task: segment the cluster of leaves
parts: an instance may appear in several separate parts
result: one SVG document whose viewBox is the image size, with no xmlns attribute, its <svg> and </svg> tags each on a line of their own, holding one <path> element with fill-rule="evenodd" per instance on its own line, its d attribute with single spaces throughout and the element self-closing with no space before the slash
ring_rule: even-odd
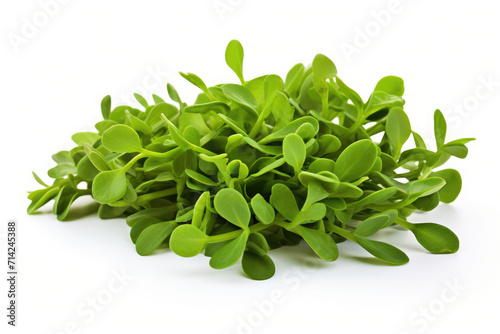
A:
<svg viewBox="0 0 500 334">
<path fill-rule="evenodd" d="M 339 78 L 334 63 L 321 53 L 316 56 L 309 68 L 297 63 L 284 79 L 272 74 L 246 81 L 242 73 L 243 47 L 234 39 L 226 48 L 226 62 L 239 78 L 241 84 L 221 84 L 209 88 L 196 74 L 180 73 L 183 77 L 203 91 L 193 105 L 186 105 L 171 84 L 167 85 L 168 95 L 177 105 L 170 104 L 154 94 L 154 105 L 136 95 L 144 110 L 122 105 L 112 109 L 109 95 L 103 99 L 101 107 L 104 120 L 96 124 L 97 132 L 76 133 L 72 138 L 78 147 L 52 155 L 57 165 L 47 172 L 55 181 L 49 187 L 34 173 L 36 180 L 45 188 L 29 193 L 31 214 L 51 200 L 55 200 L 53 211 L 61 221 L 67 216 L 71 204 L 80 196 L 91 195 L 100 205 L 97 215 L 104 219 L 124 216 L 131 229 L 130 236 L 140 256 L 149 254 L 165 243 L 178 255 L 188 257 L 203 253 L 210 258 L 210 266 L 218 270 L 231 266 L 240 260 L 244 272 L 252 279 L 266 279 L 272 277 L 276 269 L 267 251 L 286 245 L 295 245 L 304 240 L 321 259 L 332 262 L 339 256 L 337 244 L 347 239 L 356 243 L 377 258 L 391 264 L 404 264 L 409 260 L 405 253 L 392 245 L 367 238 L 385 228 L 398 224 L 411 231 L 422 246 L 432 253 L 453 253 L 459 249 L 458 237 L 446 227 L 433 223 L 409 223 L 406 218 L 415 210 L 431 211 L 441 202 L 449 203 L 455 200 L 461 189 L 461 175 L 454 169 L 435 170 L 452 157 L 465 158 L 468 152 L 465 144 L 474 139 L 463 139 L 446 142 L 446 122 L 440 110 L 435 111 L 434 126 L 437 151 L 430 151 L 420 136 L 412 130 L 403 106 L 403 80 L 394 76 L 382 77 L 366 102 Z M 411 136 L 415 144 L 415 148 L 403 149 Z"/>
</svg>

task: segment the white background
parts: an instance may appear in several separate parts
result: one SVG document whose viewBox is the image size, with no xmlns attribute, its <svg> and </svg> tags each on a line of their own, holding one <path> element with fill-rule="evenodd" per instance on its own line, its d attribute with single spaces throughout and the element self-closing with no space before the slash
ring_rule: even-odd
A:
<svg viewBox="0 0 500 334">
<path fill-rule="evenodd" d="M 49 8 L 51 15 L 45 23 L 42 4 L 49 0 L 2 1 L 0 10 L 1 34 L 1 172 L 2 272 L 5 265 L 5 224 L 9 218 L 19 221 L 19 326 L 8 333 L 108 333 L 112 332 L 233 333 L 307 333 L 311 332 L 374 333 L 435 333 L 498 332 L 500 264 L 498 204 L 498 139 L 500 80 L 498 36 L 500 25 L 494 1 L 398 1 L 394 7 L 389 0 L 365 1 L 270 1 L 259 0 L 151 1 L 65 1 Z M 340 77 L 366 99 L 380 77 L 391 74 L 403 77 L 406 84 L 406 108 L 414 129 L 432 143 L 432 114 L 437 107 L 449 116 L 449 139 L 477 137 L 466 160 L 451 159 L 447 167 L 460 169 L 465 183 L 459 199 L 428 214 L 412 216 L 414 222 L 434 221 L 452 228 L 461 239 L 461 250 L 455 255 L 431 255 L 422 249 L 409 232 L 395 231 L 380 236 L 405 250 L 412 260 L 402 267 L 383 266 L 354 244 L 340 244 L 341 257 L 335 263 L 303 264 L 314 257 L 307 247 L 284 248 L 271 253 L 278 269 L 274 278 L 260 283 L 244 278 L 238 265 L 222 271 L 212 270 L 203 254 L 187 260 L 165 250 L 148 257 L 139 257 L 128 237 L 129 229 L 123 219 L 101 221 L 95 216 L 62 223 L 49 213 L 27 217 L 26 191 L 38 188 L 30 173 L 33 169 L 47 181 L 46 170 L 53 166 L 50 155 L 73 146 L 69 136 L 78 131 L 91 131 L 100 117 L 100 99 L 110 93 L 115 104 L 129 102 L 133 91 L 167 97 L 165 86 L 170 81 L 187 101 L 192 102 L 198 90 L 178 76 L 178 71 L 197 73 L 209 85 L 237 80 L 224 61 L 225 44 L 233 38 L 240 39 L 245 49 L 244 71 L 246 79 L 269 73 L 284 75 L 297 62 L 309 63 L 317 52 L 325 53 L 336 63 Z M 113 273 L 125 271 L 129 277 L 121 291 L 110 292 L 108 285 L 115 283 Z M 96 297 L 112 296 L 93 317 L 86 303 Z M 5 328 L 6 283 L 1 279 L 1 327 Z M 36 31 L 27 27 L 34 22 Z"/>
</svg>

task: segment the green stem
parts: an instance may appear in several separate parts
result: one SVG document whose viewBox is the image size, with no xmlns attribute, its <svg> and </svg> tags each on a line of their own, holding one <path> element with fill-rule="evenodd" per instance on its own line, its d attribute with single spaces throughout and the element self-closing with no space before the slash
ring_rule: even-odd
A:
<svg viewBox="0 0 500 334">
<path fill-rule="evenodd" d="M 139 160 L 147 156 L 141 153 L 132 158 L 126 165 L 124 165 L 121 169 L 123 174 L 124 173 L 129 169 Z"/>
<path fill-rule="evenodd" d="M 272 104 L 272 100 L 270 103 L 269 101 L 259 115 L 257 120 L 251 130 L 249 134 L 249 137 L 254 138 L 258 135 L 261 129 L 266 126 L 265 119 L 269 116 L 270 112 L 270 109 Z"/>
<path fill-rule="evenodd" d="M 409 230 L 412 230 L 414 224 L 411 223 L 407 221 L 406 220 L 399 217 L 396 217 L 395 223 Z"/>
<path fill-rule="evenodd" d="M 289 98 L 290 103 L 302 116 L 305 115 L 305 111 L 300 107 L 298 103 L 297 103 L 291 98 Z"/>
<path fill-rule="evenodd" d="M 358 113 L 357 118 L 355 122 L 344 135 L 345 136 L 347 136 L 351 135 L 357 131 L 358 129 L 362 124 L 365 119 L 362 112 L 358 110 Z"/>
<path fill-rule="evenodd" d="M 328 90 L 327 88 L 326 94 L 322 94 L 321 98 L 322 100 L 322 111 L 321 113 L 322 117 L 329 119 L 328 118 L 329 107 L 328 94 Z"/>
<path fill-rule="evenodd" d="M 383 131 L 384 129 L 384 125 L 381 123 L 376 123 L 376 124 L 366 130 L 367 134 L 370 136 L 372 136 Z"/>
<path fill-rule="evenodd" d="M 160 191 L 154 192 L 147 194 L 139 196 L 137 198 L 135 202 L 118 201 L 110 204 L 108 205 L 115 207 L 121 207 L 141 204 L 142 203 L 151 201 L 151 200 L 160 198 L 176 194 L 178 189 L 174 188 L 170 188 Z"/>
<path fill-rule="evenodd" d="M 78 194 L 79 196 L 90 195 L 92 194 L 92 190 L 88 189 L 78 189 Z"/>
<path fill-rule="evenodd" d="M 250 134 L 249 132 L 249 137 L 254 138 L 256 137 L 262 128 L 265 124 L 261 118 L 262 114 L 262 112 L 260 116 L 259 114 L 259 117 L 252 128 Z"/>
<path fill-rule="evenodd" d="M 422 174 L 417 178 L 420 180 L 426 179 L 432 172 L 432 167 L 426 166 L 425 166 L 422 171 Z"/>
<path fill-rule="evenodd" d="M 241 234 L 245 230 L 241 229 L 239 230 L 238 230 L 222 234 L 210 236 L 208 238 L 208 242 L 211 243 L 216 243 L 231 240 L 236 238 L 241 235 Z M 249 227 L 249 231 L 250 233 L 254 233 L 265 229 L 273 225 L 266 225 L 262 223 L 258 223 Z"/>
<path fill-rule="evenodd" d="M 333 232 L 343 237 L 352 241 L 355 241 L 353 236 L 352 233 L 346 230 L 335 225 L 334 225 L 329 228 L 331 228 Z"/>
</svg>

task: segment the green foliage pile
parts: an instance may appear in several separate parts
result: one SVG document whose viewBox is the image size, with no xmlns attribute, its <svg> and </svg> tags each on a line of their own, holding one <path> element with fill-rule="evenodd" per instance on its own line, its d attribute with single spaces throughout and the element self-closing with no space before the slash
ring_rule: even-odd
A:
<svg viewBox="0 0 500 334">
<path fill-rule="evenodd" d="M 225 56 L 227 64 L 237 75 L 241 84 L 220 84 L 209 88 L 196 74 L 180 73 L 183 77 L 203 91 L 193 105 L 187 105 L 171 85 L 167 85 L 168 94 L 174 105 L 153 94 L 154 104 L 136 94 L 143 111 L 126 105 L 112 109 L 110 96 L 104 98 L 101 106 L 104 119 L 96 124 L 97 132 L 76 133 L 72 138 L 77 147 L 53 155 L 56 166 L 47 172 L 54 181 L 50 187 L 34 174 L 42 189 L 31 192 L 28 197 L 32 201 L 27 211 L 31 214 L 53 199 L 53 211 L 59 220 L 64 220 L 73 202 L 81 196 L 91 195 L 100 205 L 98 215 L 103 219 L 125 216 L 131 229 L 130 236 L 140 256 L 149 254 L 165 243 L 178 255 L 188 257 L 204 252 L 213 268 L 222 269 L 233 265 L 240 260 L 244 272 L 252 279 L 269 279 L 275 272 L 275 265 L 267 253 L 272 249 L 305 241 L 319 257 L 326 261 L 335 261 L 339 255 L 337 244 L 347 239 L 357 244 L 377 258 L 391 264 L 405 264 L 409 259 L 405 253 L 392 245 L 368 238 L 379 231 L 397 224 L 411 231 L 422 246 L 432 253 L 453 253 L 459 249 L 458 237 L 446 227 L 433 223 L 411 223 L 406 220 L 415 210 L 431 211 L 441 202 L 452 203 L 461 191 L 461 175 L 454 169 L 435 170 L 452 157 L 465 158 L 468 152 L 465 144 L 473 139 L 463 139 L 446 142 L 446 122 L 440 110 L 435 111 L 434 126 L 437 151 L 429 150 L 419 134 L 413 131 L 403 107 L 403 80 L 394 76 L 382 77 L 366 102 L 339 78 L 334 63 L 321 53 L 316 56 L 309 68 L 297 63 L 284 79 L 273 74 L 246 81 L 243 75 L 243 47 L 234 39 L 228 45 Z M 414 148 L 404 148 L 411 136 L 414 142 Z"/>
</svg>

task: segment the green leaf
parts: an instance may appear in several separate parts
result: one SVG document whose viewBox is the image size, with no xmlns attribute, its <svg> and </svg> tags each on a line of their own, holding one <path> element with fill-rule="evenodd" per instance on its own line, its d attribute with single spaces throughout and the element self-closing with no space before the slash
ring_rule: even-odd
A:
<svg viewBox="0 0 500 334">
<path fill-rule="evenodd" d="M 240 85 L 234 84 L 225 84 L 220 87 L 227 98 L 248 110 L 252 111 L 256 115 L 258 115 L 257 108 L 257 102 L 252 92 L 245 87 Z"/>
<path fill-rule="evenodd" d="M 152 94 L 153 99 L 155 104 L 161 103 L 165 103 L 165 102 L 162 98 L 155 94 Z"/>
<path fill-rule="evenodd" d="M 72 185 L 67 184 L 61 188 L 59 193 L 55 199 L 55 202 L 53 208 L 53 212 L 57 217 L 58 220 L 63 221 L 66 217 L 69 212 L 70 208 L 72 204 L 80 195 L 77 189 L 73 188 Z"/>
<path fill-rule="evenodd" d="M 179 114 L 179 110 L 174 105 L 162 102 L 158 104 L 151 108 L 144 121 L 147 124 L 151 127 L 155 128 L 156 124 L 161 121 L 161 114 L 165 115 L 167 118 L 172 119 Z"/>
<path fill-rule="evenodd" d="M 389 94 L 383 91 L 374 91 L 370 97 L 369 101 L 365 104 L 365 117 L 367 117 L 382 109 L 394 107 L 402 107 L 406 101 L 402 97 L 395 95 Z"/>
<path fill-rule="evenodd" d="M 100 171 L 104 171 L 109 170 L 111 169 L 107 160 L 103 154 L 91 146 L 87 144 L 84 147 L 87 156 L 94 166 Z"/>
<path fill-rule="evenodd" d="M 92 182 L 95 176 L 100 172 L 93 164 L 88 157 L 89 156 L 84 156 L 79 162 L 76 168 L 76 172 L 84 181 L 88 182 Z"/>
<path fill-rule="evenodd" d="M 401 265 L 407 263 L 409 260 L 408 256 L 401 250 L 389 244 L 383 242 L 362 238 L 363 237 L 354 236 L 354 241 L 362 247 L 371 254 L 377 258 L 388 263 L 396 265 Z"/>
<path fill-rule="evenodd" d="M 280 76 L 271 74 L 271 75 L 266 76 L 265 80 L 264 81 L 264 94 L 265 100 L 269 102 L 272 100 L 276 93 L 282 92 L 284 88 L 284 83 L 281 77 Z M 281 93 L 281 95 L 286 97 L 287 96 Z"/>
<path fill-rule="evenodd" d="M 77 173 L 77 170 L 74 164 L 63 163 L 51 168 L 48 172 L 48 176 L 52 178 L 56 179 L 64 177 L 68 175 L 73 175 Z"/>
<path fill-rule="evenodd" d="M 338 258 L 339 252 L 336 244 L 332 237 L 324 232 L 314 229 L 309 228 L 302 226 L 298 226 L 297 229 L 299 233 L 307 243 L 319 257 L 326 261 L 334 261 Z"/>
<path fill-rule="evenodd" d="M 267 255 L 259 255 L 249 251 L 245 251 L 242 258 L 242 268 L 245 274 L 250 278 L 256 280 L 265 280 L 271 278 L 275 273 L 275 266 L 271 258 Z"/>
<path fill-rule="evenodd" d="M 209 263 L 212 268 L 217 269 L 223 269 L 229 267 L 233 265 L 240 259 L 243 254 L 245 250 L 249 234 L 247 231 L 242 231 L 242 233 L 235 239 L 224 246 L 215 253 L 211 258 Z"/>
<path fill-rule="evenodd" d="M 316 131 L 313 125 L 309 123 L 305 123 L 299 127 L 296 132 L 297 135 L 304 141 L 308 141 L 313 138 L 316 134 Z"/>
<path fill-rule="evenodd" d="M 419 210 L 424 211 L 430 211 L 434 209 L 439 205 L 440 201 L 439 191 L 430 195 L 422 197 L 419 198 L 412 203 L 412 206 Z"/>
<path fill-rule="evenodd" d="M 335 77 L 337 74 L 337 70 L 334 64 L 329 58 L 322 54 L 317 54 L 314 59 L 312 65 L 312 69 L 315 76 L 322 80 L 326 80 L 326 79 Z"/>
<path fill-rule="evenodd" d="M 285 137 L 283 144 L 283 154 L 286 162 L 294 168 L 296 174 L 298 174 L 301 170 L 306 158 L 306 147 L 302 139 L 299 135 L 295 134 L 290 134 Z"/>
<path fill-rule="evenodd" d="M 442 147 L 444 144 L 446 136 L 447 128 L 446 120 L 445 119 L 442 113 L 439 109 L 437 109 L 434 114 L 434 132 L 437 145 L 438 149 Z"/>
<path fill-rule="evenodd" d="M 274 221 L 275 217 L 275 212 L 273 207 L 263 198 L 261 194 L 256 194 L 251 201 L 251 205 L 257 219 L 266 225 L 270 224 Z"/>
<path fill-rule="evenodd" d="M 375 88 L 374 91 L 382 91 L 392 95 L 399 96 L 403 96 L 404 90 L 404 84 L 403 80 L 399 77 L 395 76 L 387 76 L 381 79 L 380 79 Z"/>
<path fill-rule="evenodd" d="M 139 103 L 145 108 L 148 108 L 149 107 L 148 103 L 144 97 L 139 94 L 135 93 L 134 92 L 134 96 Z"/>
<path fill-rule="evenodd" d="M 244 179 L 248 176 L 249 170 L 247 166 L 240 160 L 232 160 L 227 166 L 227 170 L 231 177 L 235 179 Z"/>
<path fill-rule="evenodd" d="M 105 148 L 109 150 L 114 152 L 127 153 L 131 153 L 138 152 L 142 150 L 141 140 L 139 136 L 136 131 L 129 126 L 121 124 L 117 124 L 119 125 L 114 125 L 104 132 L 102 138 L 102 143 Z"/>
<path fill-rule="evenodd" d="M 270 247 L 265 237 L 260 233 L 256 232 L 257 233 L 251 233 L 249 236 L 247 244 L 247 250 L 254 252 L 257 254 L 262 255 L 267 254 L 267 253 L 270 249 Z"/>
<path fill-rule="evenodd" d="M 292 222 L 292 225 L 296 225 L 312 223 L 324 218 L 326 214 L 326 208 L 325 204 L 321 203 L 315 203 L 304 209 L 300 211 Z"/>
<path fill-rule="evenodd" d="M 279 130 L 293 121 L 294 114 L 294 110 L 290 104 L 288 97 L 284 94 L 280 92 L 275 93 L 269 108 L 271 111 L 276 121 L 274 128 L 275 131 Z M 266 119 L 269 115 L 264 115 Z M 293 132 L 295 132 L 299 129 L 298 129 Z"/>
<path fill-rule="evenodd" d="M 174 141 L 181 149 L 186 150 L 191 149 L 200 153 L 208 154 L 209 155 L 213 155 L 213 153 L 203 148 L 198 145 L 195 145 L 186 140 L 183 135 L 175 125 L 163 115 L 161 115 L 162 119 L 167 123 L 169 131 Z"/>
<path fill-rule="evenodd" d="M 333 173 L 334 171 L 335 166 L 335 162 L 333 160 L 324 158 L 318 158 L 311 163 L 308 168 L 308 172 L 311 173 L 317 173 L 321 172 L 326 171 Z"/>
<path fill-rule="evenodd" d="M 136 117 L 132 115 L 127 111 L 126 112 L 125 124 L 129 126 L 135 130 L 136 131 L 141 132 L 145 135 L 151 135 L 152 131 L 151 127 L 145 122 L 137 117 Z"/>
<path fill-rule="evenodd" d="M 370 236 L 376 233 L 376 232 L 393 224 L 398 214 L 397 210 L 391 210 L 385 212 L 373 215 L 362 222 L 353 232 L 355 234 L 359 236 L 366 237 Z"/>
<path fill-rule="evenodd" d="M 336 152 L 340 149 L 342 144 L 338 137 L 329 134 L 325 134 L 320 137 L 318 141 L 319 145 L 319 151 L 315 154 L 318 156 L 323 156 L 331 153 Z"/>
<path fill-rule="evenodd" d="M 45 187 L 49 187 L 36 173 L 32 171 L 32 174 L 36 181 L 41 185 Z"/>
<path fill-rule="evenodd" d="M 421 148 L 425 149 L 427 148 L 425 143 L 422 137 L 417 133 L 412 131 L 413 136 L 414 138 L 415 144 L 417 148 Z"/>
<path fill-rule="evenodd" d="M 360 200 L 349 204 L 349 206 L 356 207 L 362 207 L 368 204 L 380 203 L 385 201 L 389 199 L 397 193 L 398 189 L 394 187 L 388 187 L 390 188 L 385 188 L 372 193 Z"/>
<path fill-rule="evenodd" d="M 206 85 L 201 78 L 200 78 L 196 75 L 192 73 L 187 73 L 179 72 L 180 75 L 185 79 L 202 90 L 207 96 L 210 96 L 210 94 Z"/>
<path fill-rule="evenodd" d="M 169 245 L 172 251 L 178 255 L 184 257 L 192 257 L 202 252 L 206 245 L 208 241 L 207 235 L 194 226 L 189 224 L 178 226 L 172 233 L 170 240 Z"/>
<path fill-rule="evenodd" d="M 44 189 L 41 189 L 34 192 L 31 192 L 28 198 L 32 201 L 31 202 L 27 209 L 27 213 L 29 214 L 33 214 L 37 210 L 53 199 L 57 196 L 60 190 L 59 188 L 48 188 Z"/>
<path fill-rule="evenodd" d="M 412 182 L 408 183 L 408 189 L 409 195 L 408 199 L 409 201 L 417 199 L 417 198 L 427 196 L 438 191 L 446 185 L 446 181 L 438 177 L 431 177 L 426 179 Z"/>
<path fill-rule="evenodd" d="M 419 224 L 413 224 L 410 230 L 415 236 L 418 242 L 426 249 L 432 253 L 437 254 L 448 254 L 457 252 L 459 248 L 459 239 L 451 230 L 441 225 L 433 223 L 421 223 Z"/>
<path fill-rule="evenodd" d="M 136 244 L 136 250 L 138 254 L 143 256 L 151 253 L 160 246 L 160 245 L 167 237 L 171 235 L 178 225 L 172 221 L 167 222 L 155 223 L 147 227 L 142 231 L 137 239 Z"/>
<path fill-rule="evenodd" d="M 190 113 L 194 113 L 205 114 L 211 111 L 215 112 L 216 113 L 225 113 L 230 110 L 230 107 L 225 103 L 217 101 L 213 101 L 211 102 L 191 105 L 184 108 L 184 112 Z"/>
<path fill-rule="evenodd" d="M 110 127 L 114 125 L 119 124 L 115 121 L 111 120 L 105 120 L 97 123 L 96 122 L 95 128 L 99 131 L 97 132 L 101 135 Z"/>
<path fill-rule="evenodd" d="M 167 90 L 168 94 L 172 101 L 176 102 L 180 104 L 182 103 L 182 101 L 179 96 L 178 92 L 176 90 L 170 83 L 167 83 Z"/>
<path fill-rule="evenodd" d="M 125 174 L 122 170 L 112 170 L 110 171 L 104 171 L 99 173 L 95 178 L 92 184 L 92 192 L 94 199 L 98 202 L 102 204 L 109 204 L 117 201 L 121 199 L 125 194 L 127 190 L 127 182 Z"/>
<path fill-rule="evenodd" d="M 202 225 L 203 214 L 207 206 L 207 203 L 210 199 L 210 193 L 207 191 L 202 193 L 202 194 L 198 199 L 195 204 L 193 212 L 192 220 L 191 224 L 196 227 L 202 229 L 204 228 L 203 223 Z"/>
<path fill-rule="evenodd" d="M 218 214 L 225 219 L 231 223 L 239 227 L 244 229 L 248 227 L 250 220 L 251 215 L 250 210 L 246 201 L 244 197 L 237 190 L 226 188 L 221 190 L 215 195 L 214 200 L 214 206 Z"/>
<path fill-rule="evenodd" d="M 314 118 L 309 116 L 306 116 L 296 119 L 288 124 L 277 131 L 267 136 L 258 142 L 261 144 L 265 144 L 274 141 L 281 140 L 291 133 L 295 133 L 299 127 L 306 123 L 310 123 L 314 128 L 316 134 L 319 130 L 319 126 L 318 121 Z"/>
<path fill-rule="evenodd" d="M 358 111 L 359 112 L 363 111 L 364 104 L 362 99 L 357 92 L 356 92 L 346 85 L 340 78 L 336 77 L 336 83 L 337 83 L 339 87 L 339 91 L 347 98 L 352 101 L 352 102 Z"/>
<path fill-rule="evenodd" d="M 150 226 L 161 222 L 161 220 L 153 217 L 142 217 L 133 225 L 130 231 L 130 238 L 135 245 L 139 236 L 142 232 L 145 229 Z"/>
<path fill-rule="evenodd" d="M 447 153 L 456 157 L 463 159 L 467 157 L 468 153 L 468 149 L 465 145 L 461 144 L 451 144 L 449 143 L 441 147 Z"/>
<path fill-rule="evenodd" d="M 339 186 L 339 181 L 338 177 L 334 174 L 330 172 L 326 171 L 322 171 L 317 173 L 303 172 L 299 173 L 299 180 L 303 185 L 308 186 L 312 181 L 318 184 L 329 193 L 334 192 Z"/>
<path fill-rule="evenodd" d="M 61 151 L 57 153 L 53 155 L 52 154 L 52 159 L 58 164 L 69 164 L 74 165 L 74 162 L 70 152 L 68 151 Z"/>
<path fill-rule="evenodd" d="M 123 214 L 128 208 L 127 206 L 117 207 L 113 207 L 105 204 L 101 204 L 99 207 L 98 212 L 98 217 L 102 219 L 110 219 L 119 217 L 123 215 Z"/>
<path fill-rule="evenodd" d="M 101 102 L 101 110 L 103 118 L 106 120 L 109 118 L 109 115 L 111 111 L 111 99 L 110 95 L 108 95 L 104 97 Z"/>
<path fill-rule="evenodd" d="M 281 166 L 285 163 L 285 159 L 283 158 L 281 158 L 263 166 L 258 172 L 251 174 L 251 176 L 256 177 L 258 177 L 275 169 Z"/>
<path fill-rule="evenodd" d="M 236 40 L 232 40 L 228 43 L 225 54 L 225 59 L 228 66 L 235 72 L 242 84 L 244 83 L 243 72 L 242 68 L 243 64 L 244 53 L 243 48 L 240 42 Z"/>
<path fill-rule="evenodd" d="M 299 211 L 293 192 L 285 185 L 277 183 L 272 188 L 272 193 L 270 198 L 270 202 L 273 207 L 284 217 L 288 220 L 293 221 L 298 214 Z"/>
<path fill-rule="evenodd" d="M 462 180 L 459 172 L 453 169 L 444 169 L 446 170 L 441 170 L 430 174 L 430 177 L 438 177 L 443 179 L 446 183 L 439 191 L 439 196 L 441 201 L 445 203 L 451 203 L 457 198 L 460 193 L 462 186 Z"/>
<path fill-rule="evenodd" d="M 100 135 L 92 132 L 81 132 L 75 134 L 71 137 L 72 139 L 77 145 L 82 146 L 86 144 L 93 145 L 96 141 L 100 139 Z"/>
<path fill-rule="evenodd" d="M 391 108 L 387 117 L 386 126 L 386 133 L 393 148 L 393 155 L 397 158 L 399 155 L 404 144 L 408 139 L 412 133 L 410 123 L 408 117 L 402 108 L 397 107 L 395 108 Z"/>
<path fill-rule="evenodd" d="M 178 210 L 175 205 L 170 206 L 164 206 L 156 208 L 150 208 L 142 210 L 128 216 L 126 220 L 128 226 L 133 226 L 139 221 L 143 218 L 146 217 L 156 218 L 163 221 L 172 220 L 172 219 L 177 211 Z"/>
<path fill-rule="evenodd" d="M 338 198 L 328 198 L 321 201 L 329 208 L 333 210 L 344 210 L 346 207 L 346 203 L 344 199 Z"/>
<path fill-rule="evenodd" d="M 185 173 L 191 178 L 196 181 L 205 185 L 212 186 L 217 186 L 218 183 L 217 183 L 205 176 L 201 174 L 189 169 L 185 169 Z"/>
<path fill-rule="evenodd" d="M 370 171 L 376 160 L 377 156 L 377 148 L 371 140 L 366 139 L 364 140 L 358 141 L 350 145 L 341 153 L 336 162 L 335 169 L 335 173 L 341 181 L 350 181 L 361 177 Z"/>
</svg>

